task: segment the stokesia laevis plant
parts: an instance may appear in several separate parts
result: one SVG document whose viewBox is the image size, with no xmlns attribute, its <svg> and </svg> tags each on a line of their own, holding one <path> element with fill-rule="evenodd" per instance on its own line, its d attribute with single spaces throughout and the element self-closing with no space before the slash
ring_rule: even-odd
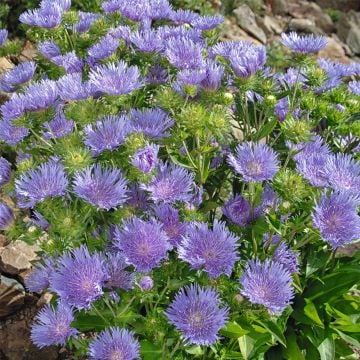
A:
<svg viewBox="0 0 360 360">
<path fill-rule="evenodd" d="M 23 61 L 0 77 L 0 89 L 10 95 L 0 106 L 0 141 L 5 144 L 0 161 L 0 230 L 11 240 L 22 239 L 40 246 L 39 260 L 24 282 L 29 292 L 52 292 L 54 300 L 35 317 L 30 338 L 38 346 L 66 345 L 80 358 L 112 360 L 117 359 L 353 359 L 359 343 L 358 297 L 359 254 L 353 254 L 360 237 L 360 171 L 359 156 L 360 68 L 358 64 L 338 64 L 326 59 L 315 59 L 315 54 L 326 46 L 326 38 L 313 35 L 281 34 L 286 69 L 272 70 L 265 48 L 246 41 L 217 41 L 222 16 L 203 16 L 188 9 L 176 9 L 166 0 L 103 0 L 94 13 L 72 11 L 70 0 L 42 0 L 37 9 L 27 9 L 20 18 L 40 54 L 32 61 Z M 13 41 L 0 29 L 0 54 L 10 55 Z"/>
</svg>

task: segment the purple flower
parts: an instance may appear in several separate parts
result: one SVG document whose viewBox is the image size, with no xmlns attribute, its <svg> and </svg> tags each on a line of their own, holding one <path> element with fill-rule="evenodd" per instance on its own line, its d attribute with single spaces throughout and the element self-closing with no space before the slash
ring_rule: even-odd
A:
<svg viewBox="0 0 360 360">
<path fill-rule="evenodd" d="M 338 111 L 342 112 L 346 111 L 345 105 L 344 107 L 342 104 L 336 104 L 335 107 Z"/>
<path fill-rule="evenodd" d="M 0 187 L 4 185 L 10 181 L 11 177 L 11 165 L 5 158 L 1 157 L 0 158 Z"/>
<path fill-rule="evenodd" d="M 138 184 L 134 184 L 136 185 L 130 185 L 129 190 L 128 196 L 127 205 L 131 206 L 135 208 L 144 210 L 148 208 L 149 205 L 147 196 L 144 190 L 140 189 Z"/>
<path fill-rule="evenodd" d="M 237 252 L 237 238 L 227 230 L 224 224 L 215 220 L 213 229 L 208 229 L 207 223 L 195 223 L 188 226 L 186 234 L 183 238 L 178 250 L 179 258 L 188 263 L 195 269 L 203 269 L 208 273 L 211 278 L 216 278 L 225 273 L 229 277 L 235 264 L 238 259 Z"/>
<path fill-rule="evenodd" d="M 142 185 L 142 189 L 150 192 L 150 198 L 156 202 L 173 203 L 177 201 L 190 201 L 192 198 L 192 190 L 194 179 L 194 175 L 181 167 L 176 165 L 165 163 L 159 165 L 158 173 L 152 178 L 149 184 Z"/>
<path fill-rule="evenodd" d="M 164 42 L 166 42 L 172 39 L 173 40 L 190 40 L 195 43 L 204 45 L 204 41 L 202 37 L 202 33 L 201 30 L 195 29 L 190 28 L 185 26 L 163 26 L 157 29 L 157 30 Z M 178 50 L 181 52 L 181 49 Z"/>
<path fill-rule="evenodd" d="M 178 246 L 182 240 L 182 236 L 186 234 L 185 233 L 187 228 L 187 224 L 181 222 L 180 220 L 179 211 L 173 207 L 167 204 L 162 204 L 154 207 L 154 212 L 157 218 L 159 219 L 163 226 L 163 230 L 165 231 L 168 236 L 170 244 L 174 246 Z"/>
<path fill-rule="evenodd" d="M 56 56 L 51 58 L 51 61 L 55 64 L 59 66 L 63 67 L 68 74 L 74 73 L 78 73 L 82 72 L 84 64 L 83 60 L 82 60 L 76 55 L 75 51 L 73 51 L 62 55 Z"/>
<path fill-rule="evenodd" d="M 335 77 L 327 80 L 323 83 L 321 87 L 317 88 L 315 91 L 316 94 L 321 94 L 334 88 L 338 87 L 342 82 L 341 78 L 337 78 Z"/>
<path fill-rule="evenodd" d="M 168 114 L 162 110 L 158 108 L 153 109 L 147 109 L 143 111 L 134 109 L 131 110 L 129 116 L 131 121 L 130 126 L 132 132 L 138 132 L 142 133 L 146 136 L 150 137 L 155 140 L 159 140 L 170 135 L 167 130 L 175 124 L 174 119 L 170 118 Z"/>
<path fill-rule="evenodd" d="M 224 205 L 223 210 L 222 208 L 223 213 L 232 223 L 237 225 L 241 227 L 246 227 L 252 220 L 252 211 L 250 203 L 246 199 L 240 195 L 236 195 L 233 199 L 229 199 Z"/>
<path fill-rule="evenodd" d="M 276 75 L 276 79 L 277 81 L 283 88 L 292 87 L 296 84 L 303 84 L 306 80 L 306 78 L 298 71 L 300 70 L 295 68 L 289 67 L 291 68 L 287 69 L 286 73 L 280 73 Z"/>
<path fill-rule="evenodd" d="M 139 351 L 140 347 L 138 340 L 134 337 L 134 333 L 126 329 L 122 329 L 114 327 L 104 330 L 93 340 L 89 343 L 89 351 L 88 353 L 91 359 L 96 360 L 110 360 L 114 359 L 129 360 L 133 360 L 138 359 L 140 355 Z"/>
<path fill-rule="evenodd" d="M 274 108 L 274 111 L 279 121 L 284 121 L 286 118 L 289 112 L 289 101 L 288 97 L 284 97 L 280 99 L 279 99 L 276 104 Z"/>
<path fill-rule="evenodd" d="M 31 338 L 34 344 L 41 348 L 53 345 L 64 345 L 69 338 L 78 334 L 77 330 L 71 327 L 71 323 L 74 321 L 74 317 L 72 309 L 63 303 L 59 303 L 56 310 L 52 305 L 47 305 L 42 309 L 40 311 L 35 318 L 35 324 L 33 324 L 31 331 Z"/>
<path fill-rule="evenodd" d="M 230 52 L 230 61 L 232 68 L 237 76 L 244 78 L 246 78 L 252 75 L 257 71 L 263 67 L 266 61 L 266 50 L 264 46 L 253 46 L 246 48 L 246 51 L 236 49 Z"/>
<path fill-rule="evenodd" d="M 30 225 L 34 225 L 41 228 L 45 231 L 47 231 L 48 230 L 50 226 L 49 222 L 45 219 L 43 215 L 42 215 L 37 211 L 32 211 L 32 216 L 30 219 Z"/>
<path fill-rule="evenodd" d="M 101 15 L 99 14 L 87 12 L 79 11 L 78 14 L 79 21 L 74 25 L 74 30 L 79 33 L 87 32 L 90 28 L 92 24 L 96 21 L 101 18 Z"/>
<path fill-rule="evenodd" d="M 50 283 L 50 277 L 55 268 L 56 264 L 55 260 L 52 258 L 46 257 L 42 259 L 44 263 L 37 262 L 35 266 L 32 270 L 30 274 L 25 278 L 25 285 L 28 291 L 40 293 L 44 290 L 49 287 Z"/>
<path fill-rule="evenodd" d="M 86 168 L 81 171 L 76 173 L 74 177 L 74 184 L 73 189 L 75 194 L 87 202 L 97 207 L 97 208 L 109 210 L 124 204 L 127 198 L 127 182 L 119 169 L 113 168 L 103 168 L 98 164 Z"/>
<path fill-rule="evenodd" d="M 148 291 L 152 289 L 154 285 L 154 283 L 151 277 L 149 276 L 143 276 L 139 281 L 138 285 L 142 291 Z"/>
<path fill-rule="evenodd" d="M 115 254 L 108 254 L 106 264 L 105 263 L 106 268 L 106 272 L 109 276 L 109 277 L 105 284 L 105 287 L 110 289 L 113 288 L 118 288 L 122 289 L 126 291 L 132 289 L 135 281 L 135 274 L 125 270 L 126 267 L 128 266 L 124 257 L 120 252 Z"/>
<path fill-rule="evenodd" d="M 58 4 L 48 1 L 43 1 L 40 8 L 32 10 L 28 10 L 20 15 L 19 20 L 23 23 L 33 26 L 37 26 L 42 28 L 49 29 L 58 27 L 61 23 L 63 13 L 64 9 L 61 8 Z"/>
<path fill-rule="evenodd" d="M 14 220 L 14 216 L 13 212 L 9 206 L 7 204 L 3 203 L 0 202 L 0 230 L 7 230 L 13 222 Z"/>
<path fill-rule="evenodd" d="M 36 64 L 32 61 L 27 61 L 20 64 L 11 70 L 4 73 L 0 80 L 0 90 L 7 92 L 12 92 L 16 90 L 17 86 L 25 83 L 32 79 L 36 69 Z"/>
<path fill-rule="evenodd" d="M 201 84 L 202 88 L 208 91 L 213 91 L 217 90 L 220 86 L 224 75 L 224 70 L 225 70 L 223 66 L 211 60 L 207 60 L 204 68 L 206 73 L 206 74 L 204 78 L 201 82 Z"/>
<path fill-rule="evenodd" d="M 154 144 L 150 144 L 143 148 L 136 151 L 136 152 L 132 157 L 132 165 L 144 173 L 147 174 L 153 170 L 158 163 L 158 152 L 160 147 L 159 146 Z"/>
<path fill-rule="evenodd" d="M 116 38 L 110 35 L 105 35 L 107 36 L 102 37 L 99 42 L 90 47 L 87 52 L 90 57 L 96 60 L 101 60 L 106 58 L 110 56 L 114 53 L 115 53 L 119 45 L 119 40 Z"/>
<path fill-rule="evenodd" d="M 170 13 L 169 18 L 171 20 L 176 24 L 190 24 L 198 18 L 201 17 L 196 12 L 189 10 L 185 10 L 179 9 Z"/>
<path fill-rule="evenodd" d="M 42 110 L 54 105 L 55 102 L 58 96 L 57 86 L 55 81 L 49 80 L 43 80 L 37 83 L 33 83 L 24 89 L 24 97 L 25 109 L 29 111 L 37 111 Z"/>
<path fill-rule="evenodd" d="M 172 10 L 172 8 L 168 0 L 148 0 L 149 5 L 147 10 L 147 14 L 149 18 L 153 20 L 164 19 L 168 19 Z"/>
<path fill-rule="evenodd" d="M 154 52 L 161 52 L 164 46 L 163 41 L 159 34 L 154 30 L 150 29 L 145 29 L 147 30 L 139 30 L 135 32 L 131 35 L 131 41 L 140 51 L 149 53 Z"/>
<path fill-rule="evenodd" d="M 203 48 L 201 44 L 197 43 L 190 39 L 186 38 L 170 38 L 166 44 L 165 55 L 171 64 L 177 68 L 182 69 L 194 69 L 202 66 L 204 61 L 202 54 Z"/>
<path fill-rule="evenodd" d="M 0 109 L 3 117 L 3 120 L 7 120 L 7 121 L 16 119 L 24 114 L 25 110 L 25 96 L 22 94 L 12 94 L 11 98 L 7 101 L 1 105 Z"/>
<path fill-rule="evenodd" d="M 64 114 L 62 111 L 58 111 L 50 122 L 44 122 L 43 126 L 44 128 L 43 137 L 46 139 L 57 139 L 62 138 L 71 133 L 74 127 L 74 122 L 66 119 Z"/>
<path fill-rule="evenodd" d="M 118 64 L 111 63 L 106 65 L 101 65 L 94 70 L 90 70 L 90 81 L 97 89 L 99 91 L 106 93 L 110 95 L 122 95 L 130 93 L 133 91 L 138 89 L 144 85 L 140 78 L 140 72 L 137 66 L 128 66 L 124 61 L 119 61 Z"/>
<path fill-rule="evenodd" d="M 289 34 L 281 33 L 281 42 L 295 52 L 300 53 L 312 53 L 317 52 L 327 46 L 327 40 L 325 36 L 306 35 L 301 36 L 294 32 L 290 32 Z"/>
<path fill-rule="evenodd" d="M 159 85 L 164 84 L 168 82 L 168 70 L 164 68 L 159 64 L 155 64 L 155 65 L 150 68 L 149 67 L 148 73 L 146 77 L 146 81 L 151 84 L 155 85 Z"/>
<path fill-rule="evenodd" d="M 90 254 L 88 249 L 84 245 L 79 248 L 64 254 L 58 260 L 58 267 L 52 273 L 50 277 L 50 290 L 56 293 L 61 299 L 65 303 L 78 309 L 89 309 L 92 302 L 100 298 L 103 294 L 102 288 L 108 278 L 104 265 L 104 259 L 99 253 Z"/>
<path fill-rule="evenodd" d="M 228 319 L 228 315 L 229 311 L 227 307 L 220 308 L 220 299 L 218 294 L 213 288 L 202 288 L 196 284 L 182 288 L 168 308 L 165 312 L 165 314 L 169 320 L 183 336 L 187 343 L 201 345 L 213 345 L 219 338 L 218 333 L 220 329 L 224 327 Z"/>
<path fill-rule="evenodd" d="M 355 197 L 359 196 L 360 192 L 360 164 L 353 159 L 350 155 L 342 154 L 338 154 L 329 156 L 324 169 L 325 175 L 328 181 L 329 186 L 336 191 L 345 192 Z"/>
<path fill-rule="evenodd" d="M 171 248 L 171 247 L 168 241 L 168 237 L 162 227 L 161 223 L 153 219 L 146 221 L 133 217 L 122 224 L 121 229 L 116 228 L 114 232 L 114 243 L 115 247 L 122 251 L 128 263 L 134 266 L 138 272 L 149 272 L 154 268 L 160 266 L 161 262 L 167 258 L 167 253 Z"/>
<path fill-rule="evenodd" d="M 106 1 L 101 4 L 101 7 L 107 15 L 108 14 L 113 13 L 120 10 L 122 1 L 120 0 L 108 0 L 110 1 Z"/>
<path fill-rule="evenodd" d="M 86 99 L 90 95 L 87 88 L 86 84 L 82 82 L 82 73 L 72 73 L 67 75 L 66 75 L 57 80 L 57 87 L 60 98 L 65 101 L 70 101 Z"/>
<path fill-rule="evenodd" d="M 87 125 L 84 130 L 85 134 L 85 145 L 91 149 L 95 155 L 99 155 L 102 152 L 106 150 L 113 150 L 117 148 L 124 143 L 124 138 L 128 135 L 129 131 L 128 120 L 125 116 L 108 116 L 99 121 L 97 121 L 95 126 L 93 125 Z"/>
<path fill-rule="evenodd" d="M 324 70 L 327 74 L 329 78 L 337 78 L 345 76 L 349 76 L 353 74 L 352 68 L 349 66 L 341 63 L 330 61 L 332 60 L 326 59 L 322 59 L 322 58 L 317 60 L 317 62 L 320 68 Z"/>
<path fill-rule="evenodd" d="M 200 16 L 196 17 L 191 21 L 191 25 L 196 29 L 203 30 L 201 31 L 206 31 L 211 30 L 215 28 L 219 25 L 224 22 L 224 17 L 220 15 L 215 15 L 213 16 Z"/>
<path fill-rule="evenodd" d="M 61 55 L 61 51 L 59 47 L 52 41 L 46 41 L 38 44 L 38 49 L 41 54 L 46 58 L 50 60 L 51 59 L 53 58 Z"/>
<path fill-rule="evenodd" d="M 332 246 L 333 249 L 344 246 L 358 239 L 360 232 L 360 218 L 357 213 L 357 202 L 350 196 L 344 193 L 334 193 L 327 197 L 324 193 L 319 202 L 315 204 L 313 215 L 312 215 L 314 227 L 319 229 L 321 237 Z"/>
<path fill-rule="evenodd" d="M 120 10 L 121 14 L 131 20 L 136 22 L 145 20 L 149 18 L 148 13 L 150 8 L 150 4 L 148 0 L 127 0 L 123 1 L 117 1 L 121 3 L 120 8 Z"/>
<path fill-rule="evenodd" d="M 8 37 L 8 30 L 4 29 L 0 29 L 0 47 L 2 47 L 5 43 Z"/>
<path fill-rule="evenodd" d="M 268 145 L 248 142 L 237 146 L 235 156 L 231 154 L 228 157 L 228 163 L 234 168 L 235 172 L 243 176 L 244 180 L 247 182 L 260 182 L 272 179 L 279 169 L 279 161 L 277 155 Z"/>
<path fill-rule="evenodd" d="M 283 311 L 292 301 L 294 294 L 292 287 L 292 277 L 290 272 L 284 268 L 282 264 L 275 262 L 271 262 L 268 258 L 262 263 L 258 260 L 251 260 L 248 262 L 240 279 L 240 283 L 242 286 L 241 294 L 247 297 L 252 304 L 260 304 L 266 307 L 272 315 L 280 315 Z"/>
<path fill-rule="evenodd" d="M 296 253 L 291 249 L 284 243 L 281 243 L 276 249 L 274 253 L 273 252 L 272 260 L 282 265 L 285 269 L 286 270 L 292 274 L 294 273 L 298 273 L 300 272 L 299 261 L 299 253 Z"/>
<path fill-rule="evenodd" d="M 3 141 L 9 145 L 15 146 L 19 143 L 29 134 L 29 130 L 27 128 L 14 126 L 12 125 L 11 121 L 5 120 L 0 120 L 0 140 Z"/>
<path fill-rule="evenodd" d="M 359 95 L 360 97 L 360 81 L 350 81 L 348 85 L 350 90 L 356 95 Z"/>
<path fill-rule="evenodd" d="M 118 39 L 124 40 L 126 44 L 129 44 L 130 42 L 132 32 L 130 27 L 125 25 L 120 25 L 119 27 L 113 28 L 108 31 L 108 35 L 112 36 Z"/>
<path fill-rule="evenodd" d="M 57 161 L 51 160 L 41 165 L 35 169 L 31 169 L 27 172 L 22 174 L 19 179 L 15 180 L 15 186 L 17 195 L 23 199 L 21 206 L 24 207 L 33 207 L 36 203 L 40 202 L 49 197 L 63 196 L 67 190 L 68 180 L 63 165 Z"/>
<path fill-rule="evenodd" d="M 253 43 L 249 41 L 227 41 L 223 42 L 220 42 L 215 45 L 211 48 L 209 50 L 209 57 L 214 59 L 217 55 L 229 60 L 233 52 L 240 54 L 241 53 L 246 53 L 248 49 L 250 49 L 254 47 Z"/>
</svg>

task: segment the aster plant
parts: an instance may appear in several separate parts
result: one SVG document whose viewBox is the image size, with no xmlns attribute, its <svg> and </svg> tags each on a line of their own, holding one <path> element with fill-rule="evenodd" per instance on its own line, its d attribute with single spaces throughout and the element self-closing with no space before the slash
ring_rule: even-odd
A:
<svg viewBox="0 0 360 360">
<path fill-rule="evenodd" d="M 360 173 L 359 158 L 360 68 L 359 63 L 341 64 L 314 56 L 327 45 L 326 37 L 293 33 L 281 34 L 282 66 L 274 66 L 266 48 L 247 41 L 218 41 L 223 16 L 180 8 L 166 0 L 113 0 L 94 2 L 77 12 L 70 0 L 42 0 L 35 9 L 26 9 L 19 19 L 27 36 L 39 53 L 32 59 L 21 57 L 13 67 L 0 75 L 0 128 L 0 232 L 9 241 L 25 241 L 41 249 L 25 279 L 25 288 L 35 296 L 48 292 L 54 297 L 33 319 L 31 339 L 37 347 L 68 346 L 75 358 L 104 359 L 318 359 L 354 359 L 359 345 L 358 297 L 360 221 Z M 0 53 L 12 62 L 16 43 L 5 29 L 0 30 Z"/>
</svg>

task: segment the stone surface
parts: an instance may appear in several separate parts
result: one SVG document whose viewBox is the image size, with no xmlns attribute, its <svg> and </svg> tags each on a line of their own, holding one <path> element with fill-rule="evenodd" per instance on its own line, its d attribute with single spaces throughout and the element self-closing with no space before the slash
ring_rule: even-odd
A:
<svg viewBox="0 0 360 360">
<path fill-rule="evenodd" d="M 25 291 L 22 285 L 15 280 L 1 275 L 0 280 L 0 318 L 3 318 L 13 313 L 24 305 L 25 295 Z"/>
<path fill-rule="evenodd" d="M 333 33 L 332 37 L 328 37 L 328 42 L 327 46 L 323 49 L 319 51 L 318 56 L 320 58 L 327 58 L 344 63 L 349 63 L 350 61 L 346 54 L 344 47 L 343 47 L 341 42 L 338 37 L 334 34 Z"/>
<path fill-rule="evenodd" d="M 13 68 L 14 66 L 15 65 L 11 63 L 8 59 L 4 57 L 0 57 L 0 75 L 3 72 Z"/>
<path fill-rule="evenodd" d="M 236 18 L 238 25 L 244 30 L 252 36 L 257 39 L 262 43 L 266 43 L 267 39 L 266 35 L 262 28 L 257 24 L 255 15 L 253 11 L 245 3 L 234 10 L 234 14 Z"/>
<path fill-rule="evenodd" d="M 23 271 L 31 268 L 31 262 L 37 258 L 36 253 L 40 248 L 36 245 L 29 245 L 21 240 L 17 240 L 9 244 L 4 248 L 0 250 L 0 269 L 1 271 L 9 274 L 16 275 Z"/>
<path fill-rule="evenodd" d="M 258 17 L 257 20 L 258 23 L 262 28 L 265 32 L 267 36 L 274 35 L 278 35 L 282 33 L 284 29 L 284 23 L 281 18 L 273 17 L 266 15 L 263 17 Z"/>
<path fill-rule="evenodd" d="M 39 299 L 36 304 L 36 306 L 41 307 L 50 303 L 53 297 L 53 294 L 49 293 L 43 293 Z"/>
<path fill-rule="evenodd" d="M 347 44 L 351 51 L 356 55 L 360 55 L 360 12 L 351 11 L 347 14 L 342 16 L 338 24 L 337 28 L 337 32 L 340 39 Z"/>
<path fill-rule="evenodd" d="M 243 30 L 236 24 L 236 20 L 234 19 L 225 18 L 225 20 L 223 26 L 223 31 L 221 35 L 221 40 L 234 40 L 236 41 L 241 40 L 245 40 L 253 42 L 256 44 L 261 44 L 259 41 L 251 36 Z"/>
<path fill-rule="evenodd" d="M 288 13 L 289 9 L 289 1 L 287 0 L 272 0 L 271 3 L 271 7 L 273 14 L 278 15 L 285 15 Z"/>
<path fill-rule="evenodd" d="M 5 247 L 9 242 L 8 240 L 4 235 L 0 234 L 0 248 L 3 247 Z"/>
<path fill-rule="evenodd" d="M 335 32 L 336 29 L 330 17 L 320 6 L 315 3 L 306 1 L 298 1 L 300 2 L 289 3 L 289 13 L 293 18 L 300 19 L 305 19 L 312 20 L 316 26 L 325 32 L 329 34 Z"/>
<path fill-rule="evenodd" d="M 335 9 L 346 12 L 346 11 L 353 10 L 360 10 L 360 1 L 358 0 L 315 0 L 315 1 L 320 7 L 324 9 L 327 8 Z"/>
<path fill-rule="evenodd" d="M 34 59 L 38 53 L 36 47 L 31 42 L 27 40 L 25 43 L 20 56 L 20 60 L 23 61 L 28 61 Z"/>
<path fill-rule="evenodd" d="M 323 35 L 324 33 L 321 29 L 317 28 L 315 23 L 313 20 L 309 19 L 302 19 L 304 18 L 298 19 L 294 18 L 289 21 L 287 32 L 288 31 L 294 31 L 300 33 L 312 34 L 319 35 Z"/>
</svg>

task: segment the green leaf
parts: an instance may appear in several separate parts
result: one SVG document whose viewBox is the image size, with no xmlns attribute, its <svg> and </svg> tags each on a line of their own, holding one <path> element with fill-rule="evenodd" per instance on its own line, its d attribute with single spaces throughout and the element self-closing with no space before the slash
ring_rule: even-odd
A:
<svg viewBox="0 0 360 360">
<path fill-rule="evenodd" d="M 319 326 L 323 328 L 324 326 L 324 325 L 319 316 L 316 307 L 312 301 L 306 298 L 304 299 L 306 304 L 304 308 L 304 314 L 316 324 Z"/>
<path fill-rule="evenodd" d="M 271 321 L 264 320 L 262 321 L 258 320 L 256 321 L 260 324 L 272 334 L 278 342 L 280 342 L 284 347 L 288 346 L 286 344 L 286 340 L 284 336 L 282 331 L 277 324 Z"/>
<path fill-rule="evenodd" d="M 274 117 L 275 118 L 270 118 L 268 122 L 263 125 L 258 132 L 253 135 L 252 138 L 253 141 L 257 141 L 269 135 L 275 128 L 278 123 L 278 120 Z"/>
<path fill-rule="evenodd" d="M 204 353 L 204 351 L 202 347 L 198 345 L 195 345 L 185 349 L 186 352 L 192 355 L 203 355 Z"/>
<path fill-rule="evenodd" d="M 330 336 L 329 335 L 318 347 L 318 352 L 319 350 L 321 360 L 335 360 L 335 346 L 333 338 Z"/>
<path fill-rule="evenodd" d="M 322 304 L 339 298 L 343 294 L 347 292 L 350 288 L 359 282 L 360 276 L 360 267 L 355 265 L 348 265 L 336 270 L 330 274 L 326 275 L 322 278 L 322 283 L 318 281 L 309 286 L 307 290 L 305 291 L 304 296 L 308 298 L 314 302 Z"/>
<path fill-rule="evenodd" d="M 93 330 L 100 331 L 109 326 L 109 325 L 110 324 L 100 317 L 96 315 L 92 315 L 83 313 L 79 313 L 76 317 L 76 320 L 72 322 L 71 326 L 81 331 L 86 331 Z"/>
<path fill-rule="evenodd" d="M 353 337 L 346 334 L 339 330 L 335 328 L 334 329 L 345 342 L 353 346 L 358 349 L 360 349 L 360 341 L 359 341 Z"/>
<path fill-rule="evenodd" d="M 229 337 L 230 338 L 234 338 L 236 339 L 240 337 L 249 333 L 249 331 L 244 329 L 239 325 L 235 322 L 229 322 L 226 327 L 221 330 L 221 333 L 225 336 Z"/>
<path fill-rule="evenodd" d="M 161 358 L 162 356 L 162 348 L 153 344 L 147 340 L 144 340 L 140 342 L 140 352 L 143 360 L 157 360 Z"/>
<path fill-rule="evenodd" d="M 287 347 L 285 351 L 286 358 L 290 360 L 305 360 L 304 355 L 302 354 L 300 349 L 297 343 L 297 339 L 295 333 L 291 331 L 286 337 L 287 341 Z"/>
<path fill-rule="evenodd" d="M 240 349 L 242 355 L 245 360 L 249 359 L 249 356 L 253 350 L 255 345 L 256 341 L 255 339 L 247 335 L 242 335 L 244 336 L 239 337 L 238 341 Z"/>
</svg>

